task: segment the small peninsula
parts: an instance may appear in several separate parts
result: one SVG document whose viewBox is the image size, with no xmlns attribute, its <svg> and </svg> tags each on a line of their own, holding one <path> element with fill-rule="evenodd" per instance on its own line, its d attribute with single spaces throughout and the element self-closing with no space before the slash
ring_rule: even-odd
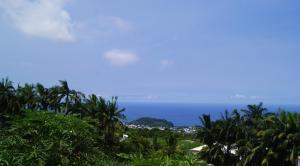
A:
<svg viewBox="0 0 300 166">
<path fill-rule="evenodd" d="M 128 123 L 131 125 L 140 125 L 152 127 L 163 127 L 167 128 L 174 127 L 174 124 L 171 122 L 164 119 L 160 119 L 148 117 L 143 117 L 138 119 L 137 119 L 130 122 Z"/>
</svg>

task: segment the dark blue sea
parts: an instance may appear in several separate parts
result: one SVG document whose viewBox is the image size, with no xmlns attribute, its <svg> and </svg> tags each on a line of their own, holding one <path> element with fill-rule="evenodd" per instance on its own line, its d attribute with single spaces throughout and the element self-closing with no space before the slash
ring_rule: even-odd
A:
<svg viewBox="0 0 300 166">
<path fill-rule="evenodd" d="M 137 119 L 141 117 L 145 117 L 162 118 L 167 120 L 173 122 L 175 126 L 191 126 L 200 125 L 199 117 L 203 114 L 210 114 L 212 119 L 216 119 L 220 118 L 222 114 L 226 110 L 231 111 L 234 109 L 242 109 L 246 108 L 246 104 L 209 104 L 187 103 L 156 103 L 148 102 L 150 103 L 138 102 L 121 102 L 118 106 L 126 108 L 125 114 L 127 118 L 126 121 L 131 121 Z M 265 105 L 269 112 L 276 112 L 280 108 L 289 111 L 296 112 L 300 112 L 300 105 Z"/>
</svg>

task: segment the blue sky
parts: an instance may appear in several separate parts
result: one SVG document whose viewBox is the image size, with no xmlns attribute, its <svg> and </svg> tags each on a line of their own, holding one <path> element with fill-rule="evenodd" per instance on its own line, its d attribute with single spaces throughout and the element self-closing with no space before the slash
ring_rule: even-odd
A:
<svg viewBox="0 0 300 166">
<path fill-rule="evenodd" d="M 299 104 L 300 98 L 300 20 L 300 1 L 294 0 L 254 0 L 250 1 L 242 0 L 221 1 L 201 0 L 176 1 L 172 0 L 132 0 L 128 1 L 120 0 L 111 0 L 107 1 L 97 0 L 82 1 L 78 0 L 1 0 L 0 5 L 0 77 L 8 77 L 16 83 L 34 83 L 39 82 L 48 86 L 57 84 L 59 80 L 67 80 L 72 88 L 88 93 L 94 93 L 105 96 L 118 95 L 122 101 L 198 102 L 205 103 L 255 103 L 261 101 L 272 104 Z"/>
</svg>

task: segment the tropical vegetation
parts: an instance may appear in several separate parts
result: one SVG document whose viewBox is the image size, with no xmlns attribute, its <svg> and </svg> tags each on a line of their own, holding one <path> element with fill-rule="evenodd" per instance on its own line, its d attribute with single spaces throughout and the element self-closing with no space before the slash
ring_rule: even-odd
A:
<svg viewBox="0 0 300 166">
<path fill-rule="evenodd" d="M 168 129 L 162 130 L 157 128 L 149 129 L 135 129 L 129 128 L 124 124 L 125 114 L 125 108 L 119 108 L 117 96 L 108 100 L 94 94 L 87 95 L 70 87 L 67 81 L 59 81 L 59 84 L 51 87 L 46 87 L 39 83 L 35 84 L 27 84 L 14 86 L 13 82 L 7 78 L 0 80 L 0 165 L 132 165 L 173 165 L 188 166 L 223 165 L 227 166 L 236 165 L 250 166 L 259 165 L 280 165 L 287 166 L 296 164 L 296 159 L 300 144 L 300 114 L 281 110 L 274 113 L 269 113 L 262 103 L 255 105 L 248 105 L 247 109 L 241 110 L 226 111 L 220 120 L 212 120 L 209 114 L 200 116 L 201 125 L 196 134 L 188 134 Z M 206 145 L 200 152 L 191 152 L 192 147 Z"/>
<path fill-rule="evenodd" d="M 210 115 L 205 115 L 201 116 L 202 127 L 199 129 L 198 138 L 209 147 L 200 153 L 200 157 L 205 160 L 216 165 L 240 165 L 247 166 L 260 165 L 271 166 L 275 165 L 286 166 L 291 166 L 296 165 L 297 154 L 299 156 L 300 138 L 300 117 L 299 113 L 292 112 L 288 112 L 281 110 L 275 113 L 268 112 L 261 102 L 257 105 L 248 105 L 247 108 L 239 111 L 235 110 L 230 113 L 226 111 L 225 112 L 221 119 L 214 121 L 211 120 Z"/>
<path fill-rule="evenodd" d="M 200 160 L 196 154 L 191 153 L 183 146 L 181 147 L 178 141 L 186 139 L 179 134 L 169 130 L 164 131 L 156 129 L 151 130 L 145 129 L 128 129 L 123 122 L 125 118 L 124 108 L 119 108 L 117 101 L 118 97 L 113 97 L 109 100 L 94 94 L 87 95 L 70 87 L 67 81 L 59 81 L 59 84 L 48 88 L 39 83 L 35 84 L 27 84 L 14 86 L 12 81 L 6 78 L 0 82 L 0 165 L 106 165 L 180 165 L 184 166 L 197 165 L 207 165 L 205 161 Z M 200 141 L 194 140 L 196 145 Z"/>
</svg>

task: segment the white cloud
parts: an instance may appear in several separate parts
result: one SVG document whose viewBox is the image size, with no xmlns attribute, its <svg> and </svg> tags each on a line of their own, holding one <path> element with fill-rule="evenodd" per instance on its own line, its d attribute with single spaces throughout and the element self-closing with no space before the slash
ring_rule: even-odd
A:
<svg viewBox="0 0 300 166">
<path fill-rule="evenodd" d="M 260 99 L 264 99 L 264 97 L 260 96 L 249 96 L 250 99 L 255 99 L 253 100 L 257 99 L 256 100 Z"/>
<path fill-rule="evenodd" d="M 253 100 L 260 100 L 265 98 L 261 96 L 249 96 L 241 94 L 236 94 L 232 96 L 229 97 L 232 99 L 237 99 L 244 100 L 248 99 Z"/>
<path fill-rule="evenodd" d="M 119 29 L 127 31 L 132 29 L 132 27 L 130 23 L 122 18 L 114 16 L 108 16 L 106 17 L 102 17 L 104 21 L 105 20 L 108 23 L 118 28 Z"/>
<path fill-rule="evenodd" d="M 72 33 L 72 25 L 71 18 L 68 12 L 63 8 L 65 4 L 68 0 L 0 0 L 0 9 L 3 9 L 3 13 L 5 18 L 11 23 L 19 30 L 25 34 L 37 37 L 47 38 L 49 39 L 63 41 L 71 41 L 75 39 Z"/>
<path fill-rule="evenodd" d="M 235 94 L 235 95 L 230 97 L 230 98 L 235 99 L 246 99 L 248 97 L 242 94 Z"/>
<path fill-rule="evenodd" d="M 152 94 L 147 95 L 141 94 L 126 94 L 122 95 L 118 95 L 120 98 L 121 99 L 124 101 L 152 101 L 159 100 L 160 98 L 160 96 L 156 95 L 150 95 Z M 111 94 L 110 96 L 112 96 Z"/>
<path fill-rule="evenodd" d="M 172 60 L 168 59 L 162 59 L 160 62 L 161 67 L 164 68 L 168 67 L 175 64 L 176 63 Z"/>
<path fill-rule="evenodd" d="M 109 61 L 111 65 L 116 66 L 126 66 L 137 62 L 138 61 L 138 57 L 134 52 L 127 50 L 114 49 L 109 51 L 108 51 L 104 53 L 103 57 L 108 61 Z"/>
<path fill-rule="evenodd" d="M 114 36 L 118 36 L 124 33 L 124 32 L 128 32 L 132 30 L 132 26 L 129 21 L 126 20 L 120 17 L 114 16 L 97 16 L 88 18 L 85 19 L 80 21 L 76 21 L 75 25 L 74 23 L 74 28 L 78 37 L 83 38 L 102 38 Z"/>
<path fill-rule="evenodd" d="M 159 99 L 159 96 L 155 95 L 147 95 L 143 97 L 143 99 L 148 100 L 155 100 Z"/>
</svg>

